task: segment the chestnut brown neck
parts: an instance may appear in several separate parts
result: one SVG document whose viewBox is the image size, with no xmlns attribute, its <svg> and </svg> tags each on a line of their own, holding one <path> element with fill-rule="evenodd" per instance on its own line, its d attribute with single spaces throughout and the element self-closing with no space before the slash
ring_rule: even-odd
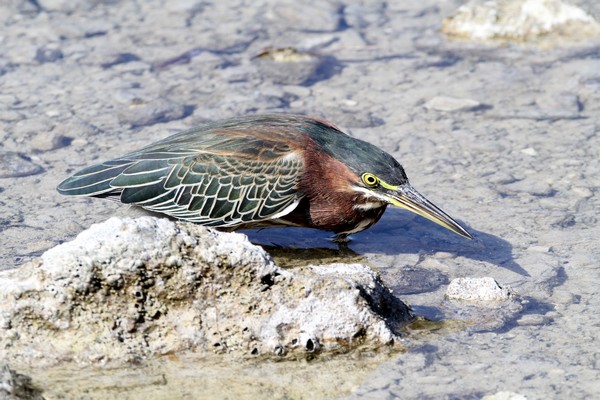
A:
<svg viewBox="0 0 600 400">
<path fill-rule="evenodd" d="M 306 169 L 311 174 L 304 174 L 298 190 L 304 197 L 298 207 L 284 219 L 298 225 L 331 231 L 340 234 L 346 234 L 355 233 L 366 229 L 378 221 L 385 210 L 386 205 L 377 206 L 359 207 L 367 202 L 364 194 L 352 189 L 360 184 L 359 178 L 348 167 L 338 160 L 321 152 L 306 150 L 304 164 Z"/>
</svg>

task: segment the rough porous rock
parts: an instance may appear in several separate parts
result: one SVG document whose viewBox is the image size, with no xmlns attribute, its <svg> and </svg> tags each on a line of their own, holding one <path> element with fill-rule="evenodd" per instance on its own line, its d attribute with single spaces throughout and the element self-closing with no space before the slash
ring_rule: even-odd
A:
<svg viewBox="0 0 600 400">
<path fill-rule="evenodd" d="M 543 36 L 552 36 L 577 40 L 582 40 L 588 37 L 600 35 L 600 24 L 590 15 L 580 8 L 559 0 L 499 0 L 495 1 L 472 1 L 458 8 L 455 14 L 445 19 L 442 25 L 442 31 L 447 35 L 475 40 L 486 40 L 493 39 L 523 41 L 525 42 L 537 40 Z"/>
<path fill-rule="evenodd" d="M 501 287 L 492 277 L 485 277 L 481 278 L 457 278 L 452 280 L 449 285 L 446 292 L 446 298 L 452 300 L 479 302 L 495 302 L 508 300 L 515 294 L 510 287 Z"/>
<path fill-rule="evenodd" d="M 43 400 L 42 391 L 34 385 L 30 377 L 19 373 L 10 368 L 8 364 L 0 362 L 0 399 L 5 400 Z"/>
<path fill-rule="evenodd" d="M 279 269 L 262 248 L 252 245 L 244 235 L 218 232 L 201 226 L 150 217 L 135 218 L 112 218 L 83 232 L 74 240 L 50 249 L 38 259 L 17 269 L 0 272 L 0 348 L 7 359 L 53 363 L 62 360 L 97 363 L 130 361 L 153 355 L 171 353 L 189 349 L 216 351 L 252 355 L 297 356 L 307 353 L 345 350 L 359 344 L 374 347 L 398 343 L 397 330 L 413 317 L 409 308 L 393 296 L 374 271 L 362 265 L 312 266 L 290 270 Z"/>
<path fill-rule="evenodd" d="M 499 329 L 511 321 L 516 320 L 524 308 L 522 299 L 508 286 L 502 287 L 491 276 L 481 278 L 457 278 L 452 280 L 448 286 L 442 306 L 448 318 L 469 321 L 469 329 L 475 331 L 483 331 Z"/>
</svg>

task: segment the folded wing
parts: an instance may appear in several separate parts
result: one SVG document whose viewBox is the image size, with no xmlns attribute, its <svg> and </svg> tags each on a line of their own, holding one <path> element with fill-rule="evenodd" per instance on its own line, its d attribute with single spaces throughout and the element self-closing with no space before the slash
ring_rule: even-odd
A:
<svg viewBox="0 0 600 400">
<path fill-rule="evenodd" d="M 292 211 L 303 197 L 298 190 L 303 164 L 299 151 L 280 141 L 258 136 L 249 137 L 242 133 L 230 132 L 226 135 L 215 132 L 196 135 L 194 140 L 190 140 L 192 132 L 187 132 L 162 141 L 117 159 L 85 168 L 61 183 L 58 188 L 59 193 L 68 195 L 106 197 L 116 198 L 125 204 L 134 204 L 149 210 L 166 214 L 177 218 L 211 226 L 233 227 L 282 217 Z"/>
</svg>

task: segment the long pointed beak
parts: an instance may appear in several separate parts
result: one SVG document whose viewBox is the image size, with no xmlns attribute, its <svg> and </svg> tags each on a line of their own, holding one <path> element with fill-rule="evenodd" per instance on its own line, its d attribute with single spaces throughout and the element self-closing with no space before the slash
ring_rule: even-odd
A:
<svg viewBox="0 0 600 400">
<path fill-rule="evenodd" d="M 393 205 L 406 209 L 430 220 L 442 226 L 459 235 L 469 239 L 473 239 L 473 237 L 469 232 L 443 211 L 428 200 L 414 189 L 411 185 L 406 184 L 399 187 L 392 193 L 388 192 L 387 196 Z"/>
</svg>

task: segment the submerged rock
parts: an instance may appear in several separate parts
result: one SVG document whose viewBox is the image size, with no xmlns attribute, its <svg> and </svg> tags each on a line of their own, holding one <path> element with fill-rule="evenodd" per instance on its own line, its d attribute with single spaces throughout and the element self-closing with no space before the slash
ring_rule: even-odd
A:
<svg viewBox="0 0 600 400">
<path fill-rule="evenodd" d="M 0 178 L 12 178 L 23 177 L 37 174 L 43 172 L 43 168 L 31 161 L 29 157 L 22 153 L 2 151 L 0 154 Z"/>
<path fill-rule="evenodd" d="M 263 79 L 276 83 L 286 85 L 304 85 L 309 86 L 320 80 L 327 79 L 336 74 L 337 64 L 337 60 L 331 57 L 321 57 L 311 52 L 301 51 L 296 48 L 266 48 L 260 51 L 253 59 Z"/>
<path fill-rule="evenodd" d="M 38 259 L 17 269 L 0 272 L 0 347 L 7 359 L 52 364 L 66 359 L 87 363 L 123 362 L 191 349 L 236 353 L 242 355 L 298 356 L 308 353 L 347 350 L 356 345 L 375 347 L 399 343 L 398 329 L 413 318 L 410 309 L 391 294 L 374 271 L 362 265 L 309 266 L 291 270 L 280 269 L 262 248 L 252 245 L 244 235 L 219 232 L 193 224 L 149 217 L 136 218 L 112 218 L 83 232 L 74 240 L 50 249 Z"/>
<path fill-rule="evenodd" d="M 136 97 L 133 97 L 126 106 L 121 108 L 118 117 L 120 123 L 127 124 L 133 127 L 148 126 L 159 123 L 163 123 L 184 118 L 192 112 L 192 107 L 180 104 L 165 98 L 160 98 L 151 100 L 147 100 Z"/>
<path fill-rule="evenodd" d="M 470 111 L 475 110 L 482 107 L 481 103 L 475 100 L 464 98 L 459 98 L 444 96 L 436 96 L 424 104 L 425 108 L 434 110 L 439 111 L 451 112 L 456 111 Z"/>
<path fill-rule="evenodd" d="M 501 287 L 495 279 L 489 277 L 480 278 L 456 278 L 450 282 L 445 295 L 445 300 L 442 305 L 449 318 L 469 321 L 471 330 L 480 331 L 495 330 L 505 327 L 507 323 L 514 321 L 520 314 L 524 307 L 524 300 L 513 291 L 509 286 Z"/>
<path fill-rule="evenodd" d="M 471 302 L 477 302 L 483 305 L 495 302 L 509 300 L 516 295 L 510 287 L 501 287 L 492 277 L 483 277 L 481 278 L 457 278 L 452 280 L 449 285 L 446 292 L 446 298 L 450 300 L 455 300 Z"/>
</svg>

